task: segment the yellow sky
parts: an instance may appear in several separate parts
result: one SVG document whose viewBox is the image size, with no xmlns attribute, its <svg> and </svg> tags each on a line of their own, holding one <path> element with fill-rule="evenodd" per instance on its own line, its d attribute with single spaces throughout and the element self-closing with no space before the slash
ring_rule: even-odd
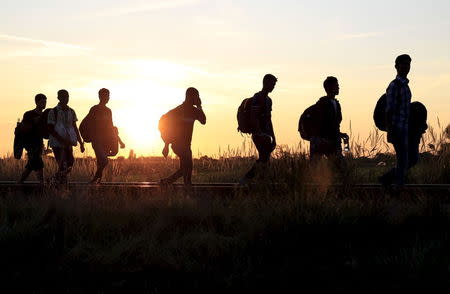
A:
<svg viewBox="0 0 450 294">
<path fill-rule="evenodd" d="M 41 92 L 47 95 L 49 107 L 56 105 L 56 92 L 63 88 L 70 92 L 70 104 L 81 120 L 97 101 L 97 90 L 103 87 L 111 89 L 110 107 L 113 111 L 114 120 L 127 144 L 126 155 L 130 147 L 142 155 L 159 154 L 162 145 L 157 128 L 158 119 L 164 113 L 183 101 L 185 88 L 192 86 L 199 88 L 207 118 L 207 126 L 195 125 L 193 147 L 194 154 L 217 155 L 220 149 L 240 147 L 244 139 L 236 130 L 236 111 L 242 99 L 251 96 L 261 88 L 263 74 L 272 73 L 280 79 L 273 93 L 273 120 L 278 143 L 296 146 L 300 140 L 297 130 L 298 118 L 302 111 L 323 95 L 322 82 L 330 74 L 339 78 L 342 93 L 338 98 L 342 105 L 344 119 L 341 131 L 348 131 L 351 120 L 353 133 L 365 137 L 373 127 L 372 110 L 378 98 L 395 75 L 393 62 L 397 54 L 409 53 L 413 59 L 410 77 L 413 96 L 427 106 L 431 124 L 439 117 L 443 125 L 450 122 L 450 103 L 446 96 L 450 91 L 450 24 L 444 12 L 450 8 L 446 1 L 436 1 L 432 8 L 418 1 L 399 2 L 391 5 L 389 1 L 368 4 L 363 1 L 342 1 L 340 5 L 333 1 L 317 4 L 300 1 L 240 1 L 236 3 L 225 1 L 88 1 L 81 1 L 79 6 L 70 2 L 46 0 L 38 5 L 30 1 L 8 1 L 0 13 L 0 101 L 3 105 L 0 109 L 0 155 L 11 153 L 14 124 L 23 112 L 32 108 L 34 95 Z M 402 8 L 402 15 L 394 13 Z"/>
</svg>

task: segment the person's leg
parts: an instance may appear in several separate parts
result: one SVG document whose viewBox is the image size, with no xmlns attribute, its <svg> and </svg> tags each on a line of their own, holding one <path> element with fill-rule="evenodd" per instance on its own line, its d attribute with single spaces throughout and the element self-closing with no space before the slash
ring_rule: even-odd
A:
<svg viewBox="0 0 450 294">
<path fill-rule="evenodd" d="M 395 176 L 395 168 L 393 168 L 378 178 L 379 182 L 384 186 L 388 186 L 392 184 Z"/>
<path fill-rule="evenodd" d="M 40 143 L 36 148 L 33 153 L 33 163 L 32 170 L 36 171 L 38 180 L 41 185 L 44 185 L 44 173 L 43 171 L 44 167 L 44 163 L 42 159 L 43 147 L 43 145 L 41 141 Z"/>
<path fill-rule="evenodd" d="M 269 163 L 272 150 L 270 142 L 266 140 L 257 140 L 259 139 L 255 137 L 253 138 L 252 138 L 256 148 L 258 152 L 258 158 L 251 168 L 246 174 L 244 177 L 246 179 L 252 179 L 256 176 L 258 168 L 259 169 L 265 169 L 268 164 Z"/>
<path fill-rule="evenodd" d="M 191 185 L 192 183 L 191 179 L 192 175 L 193 165 L 192 152 L 190 148 L 186 149 L 188 150 L 184 150 L 182 157 L 180 157 L 181 164 L 181 168 L 183 172 L 183 176 L 184 184 L 187 185 Z"/>
<path fill-rule="evenodd" d="M 63 182 L 64 174 L 65 169 L 66 171 L 66 165 L 64 153 L 64 148 L 60 147 L 55 147 L 51 148 L 53 149 L 54 156 L 57 163 L 58 168 L 56 173 L 55 175 L 55 179 L 58 185 L 59 184 L 62 182 Z"/>
<path fill-rule="evenodd" d="M 29 176 L 33 170 L 36 170 L 36 151 L 31 147 L 27 147 L 26 150 L 28 159 L 24 170 L 18 182 L 20 184 L 22 184 Z"/>
<path fill-rule="evenodd" d="M 318 160 L 325 155 L 324 148 L 324 144 L 325 144 L 323 139 L 318 137 L 312 137 L 310 141 L 310 160 L 313 164 L 314 163 Z"/>
<path fill-rule="evenodd" d="M 33 171 L 29 170 L 31 169 L 25 168 L 18 182 L 16 183 L 20 184 L 23 184 L 24 182 L 28 177 L 31 173 Z"/>
<path fill-rule="evenodd" d="M 327 155 L 332 161 L 337 170 L 343 175 L 345 174 L 346 168 L 344 157 L 342 154 L 341 138 L 340 140 L 340 138 L 333 142 L 330 142 L 330 153 Z"/>
<path fill-rule="evenodd" d="M 97 169 L 93 179 L 92 178 L 91 183 L 96 183 L 101 181 L 102 176 L 104 168 L 107 166 L 108 162 L 108 158 L 106 154 L 104 146 L 101 144 L 97 144 L 93 143 L 92 145 L 95 153 L 97 164 Z"/>
<path fill-rule="evenodd" d="M 182 156 L 182 153 L 179 147 L 172 144 L 172 149 L 179 159 L 179 166 L 178 170 L 168 177 L 160 180 L 160 183 L 164 185 L 168 184 L 172 184 L 174 182 L 179 178 L 183 176 L 183 163 L 185 163 L 181 160 Z"/>
<path fill-rule="evenodd" d="M 71 171 L 75 161 L 73 153 L 73 148 L 74 147 L 70 146 L 66 148 L 66 152 L 67 169 L 67 173 L 70 173 Z"/>
<path fill-rule="evenodd" d="M 249 171 L 245 174 L 243 178 L 240 182 L 245 182 L 245 180 L 249 180 L 254 178 L 256 175 L 256 171 L 259 164 L 259 160 L 261 157 L 261 151 L 262 149 L 260 143 L 256 138 L 255 136 L 252 136 L 252 140 L 258 153 L 258 158 L 254 164 L 252 166 Z"/>
<path fill-rule="evenodd" d="M 394 147 L 396 154 L 397 161 L 395 170 L 395 174 L 394 183 L 398 185 L 404 185 L 407 170 L 408 166 L 408 141 L 407 134 L 401 133 L 400 133 L 398 137 L 395 141 Z"/>
<path fill-rule="evenodd" d="M 393 184 L 395 180 L 396 181 L 398 157 L 401 152 L 401 147 L 399 144 L 398 134 L 390 133 L 388 133 L 388 142 L 392 144 L 396 153 L 396 166 L 378 178 L 379 182 L 384 186 L 389 186 Z M 398 152 L 396 151 L 399 150 Z"/>
</svg>

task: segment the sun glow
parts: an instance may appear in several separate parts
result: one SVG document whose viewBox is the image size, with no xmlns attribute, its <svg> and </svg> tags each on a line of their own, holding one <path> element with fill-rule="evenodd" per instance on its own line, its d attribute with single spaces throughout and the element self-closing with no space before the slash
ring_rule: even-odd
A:
<svg viewBox="0 0 450 294">
<path fill-rule="evenodd" d="M 127 145 L 126 150 L 133 149 L 137 154 L 144 155 L 159 155 L 163 145 L 158 128 L 159 117 L 182 101 L 182 91 L 178 89 L 152 84 L 151 87 L 147 81 L 134 81 L 125 83 L 119 86 L 115 86 L 111 92 L 111 99 L 117 99 L 113 106 L 114 123 L 119 129 L 120 136 Z"/>
</svg>

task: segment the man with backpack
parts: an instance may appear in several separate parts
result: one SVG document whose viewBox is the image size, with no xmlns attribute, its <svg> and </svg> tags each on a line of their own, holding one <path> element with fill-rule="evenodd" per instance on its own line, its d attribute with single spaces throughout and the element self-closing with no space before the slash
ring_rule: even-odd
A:
<svg viewBox="0 0 450 294">
<path fill-rule="evenodd" d="M 110 99 L 110 90 L 103 88 L 98 91 L 99 100 L 99 104 L 92 107 L 86 117 L 82 122 L 80 126 L 80 132 L 86 142 L 91 142 L 94 150 L 97 161 L 97 169 L 93 178 L 89 183 L 100 183 L 104 169 L 108 163 L 108 156 L 112 156 L 111 152 L 113 149 L 117 151 L 117 146 L 119 143 L 121 148 L 125 148 L 125 144 L 123 143 L 118 135 L 117 130 L 113 124 L 111 109 L 106 106 Z"/>
<path fill-rule="evenodd" d="M 159 123 L 159 129 L 165 144 L 164 148 L 162 152 L 165 158 L 168 154 L 170 144 L 174 153 L 179 157 L 180 163 L 180 167 L 175 173 L 168 177 L 160 180 L 162 186 L 171 184 L 181 177 L 183 177 L 185 187 L 190 188 L 192 184 L 191 178 L 192 174 L 193 164 L 191 145 L 194 123 L 197 119 L 202 125 L 206 125 L 206 117 L 201 105 L 202 105 L 199 92 L 196 88 L 190 87 L 186 91 L 185 101 L 179 106 L 162 116 Z"/>
<path fill-rule="evenodd" d="M 411 56 L 404 54 L 397 57 L 395 61 L 395 66 L 397 73 L 396 78 L 389 85 L 386 91 L 385 123 L 386 125 L 388 142 L 392 143 L 395 150 L 397 162 L 396 167 L 381 177 L 380 178 L 381 183 L 386 186 L 393 184 L 397 186 L 403 186 L 405 181 L 406 172 L 409 167 L 409 145 L 408 147 L 409 135 L 410 109 L 412 96 L 407 77 L 410 71 L 411 63 Z"/>
<path fill-rule="evenodd" d="M 49 138 L 49 144 L 52 149 L 58 165 L 58 170 L 56 176 L 57 184 L 67 184 L 67 176 L 70 172 L 74 163 L 73 146 L 77 146 L 77 142 L 79 142 L 81 152 L 84 153 L 84 143 L 82 140 L 76 124 L 77 118 L 75 111 L 68 106 L 69 98 L 69 92 L 63 89 L 58 91 L 57 97 L 59 101 L 58 105 L 49 111 L 47 123 L 48 123 L 50 135 Z"/>
<path fill-rule="evenodd" d="M 266 74 L 263 79 L 263 89 L 245 102 L 249 103 L 249 111 L 245 114 L 249 116 L 249 131 L 252 135 L 252 140 L 254 143 L 259 155 L 258 159 L 250 169 L 239 182 L 242 185 L 246 185 L 248 181 L 252 179 L 256 176 L 257 170 L 260 167 L 265 168 L 269 162 L 271 154 L 276 149 L 276 140 L 271 119 L 272 101 L 268 94 L 273 91 L 277 82 L 277 78 L 271 74 Z M 239 121 L 239 112 L 238 115 L 238 123 L 241 124 Z"/>
<path fill-rule="evenodd" d="M 342 115 L 340 103 L 335 97 L 339 94 L 339 84 L 337 78 L 329 75 L 322 84 L 327 95 L 323 97 L 313 106 L 311 116 L 313 116 L 311 126 L 314 130 L 310 131 L 310 158 L 313 160 L 322 156 L 326 156 L 328 158 L 332 158 L 340 162 L 342 158 L 342 153 L 341 140 L 343 139 L 348 142 L 348 135 L 340 132 L 340 124 L 342 120 Z"/>
<path fill-rule="evenodd" d="M 36 172 L 40 184 L 44 185 L 44 176 L 43 172 L 44 164 L 42 159 L 43 147 L 43 136 L 41 127 L 42 125 L 41 121 L 43 112 L 46 106 L 47 98 L 44 94 L 37 94 L 35 97 L 36 108 L 24 113 L 23 118 L 18 131 L 20 134 L 15 135 L 21 136 L 22 146 L 27 151 L 28 161 L 18 183 L 23 183 L 28 177 L 32 171 Z"/>
</svg>

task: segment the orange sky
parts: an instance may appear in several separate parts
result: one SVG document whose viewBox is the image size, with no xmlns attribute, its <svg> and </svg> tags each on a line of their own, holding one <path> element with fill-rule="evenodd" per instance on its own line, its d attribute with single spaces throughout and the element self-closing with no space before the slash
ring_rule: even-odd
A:
<svg viewBox="0 0 450 294">
<path fill-rule="evenodd" d="M 376 101 L 396 74 L 393 65 L 396 54 L 409 53 L 413 59 L 410 77 L 413 96 L 427 106 L 431 125 L 439 117 L 443 125 L 450 123 L 450 103 L 446 96 L 450 91 L 450 25 L 446 12 L 450 7 L 445 1 L 433 1 L 432 7 L 419 1 L 378 2 L 352 1 L 311 3 L 304 1 L 282 1 L 275 7 L 272 1 L 242 1 L 235 3 L 224 1 L 80 1 L 78 5 L 46 0 L 35 4 L 23 5 L 22 1 L 7 2 L 0 13 L 0 100 L 3 106 L 0 110 L 0 155 L 11 153 L 14 125 L 23 112 L 32 108 L 34 94 L 41 92 L 47 95 L 49 106 L 56 105 L 56 91 L 63 88 L 70 92 L 71 104 L 81 120 L 97 101 L 97 90 L 103 87 L 109 88 L 114 119 L 128 147 L 143 155 L 159 154 L 162 143 L 157 130 L 158 119 L 164 113 L 182 101 L 185 89 L 190 86 L 198 87 L 207 117 L 207 126 L 195 125 L 193 148 L 194 154 L 218 155 L 218 151 L 241 146 L 244 139 L 236 130 L 236 111 L 242 99 L 251 96 L 260 89 L 263 75 L 270 72 L 280 79 L 272 95 L 274 125 L 278 143 L 296 146 L 300 140 L 297 130 L 298 117 L 304 109 L 323 95 L 322 82 L 327 75 L 337 76 L 341 85 L 340 99 L 344 117 L 341 131 L 349 131 L 350 120 L 354 134 L 364 137 L 373 128 L 372 113 Z"/>
</svg>

